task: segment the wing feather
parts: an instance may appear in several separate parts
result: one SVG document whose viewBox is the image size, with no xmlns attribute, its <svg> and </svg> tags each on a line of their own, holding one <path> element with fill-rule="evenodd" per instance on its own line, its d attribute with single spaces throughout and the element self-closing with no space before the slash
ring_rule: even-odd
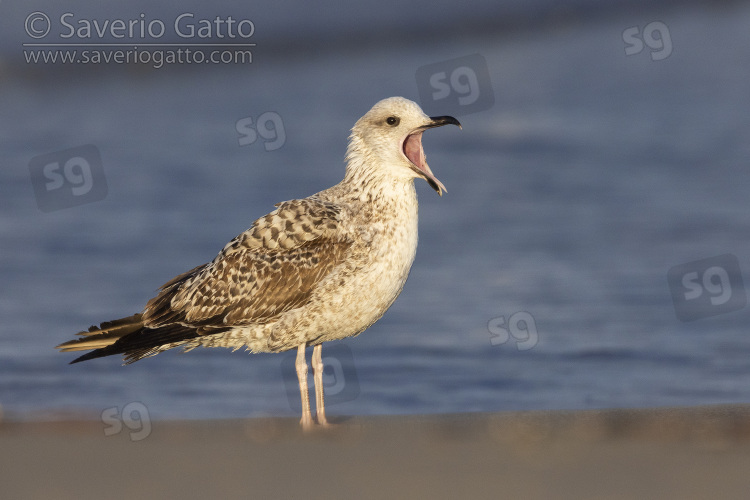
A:
<svg viewBox="0 0 750 500">
<path fill-rule="evenodd" d="M 283 312 L 302 306 L 307 302 L 316 285 L 344 260 L 351 243 L 340 231 L 340 208 L 334 204 L 313 198 L 280 203 L 274 211 L 256 221 L 249 229 L 230 241 L 212 262 L 195 268 L 165 284 L 158 295 L 147 304 L 143 314 L 144 325 L 152 328 L 177 323 L 193 326 L 216 327 L 239 326 L 273 321 Z"/>
</svg>

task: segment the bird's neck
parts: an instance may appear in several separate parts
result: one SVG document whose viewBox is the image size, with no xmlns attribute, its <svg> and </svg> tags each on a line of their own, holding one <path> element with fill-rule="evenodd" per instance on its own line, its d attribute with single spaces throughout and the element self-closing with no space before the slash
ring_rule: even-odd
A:
<svg viewBox="0 0 750 500">
<path fill-rule="evenodd" d="M 347 150 L 347 166 L 344 178 L 337 187 L 346 194 L 347 198 L 378 206 L 401 206 L 405 208 L 413 206 L 416 211 L 416 192 L 414 188 L 413 177 L 405 172 L 403 176 L 394 175 L 395 169 L 390 165 L 381 164 L 384 160 L 367 149 L 362 143 L 352 139 Z"/>
</svg>

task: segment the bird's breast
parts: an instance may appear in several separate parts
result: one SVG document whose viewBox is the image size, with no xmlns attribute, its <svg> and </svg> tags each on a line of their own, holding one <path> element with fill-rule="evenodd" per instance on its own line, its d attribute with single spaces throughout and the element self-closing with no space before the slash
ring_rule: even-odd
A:
<svg viewBox="0 0 750 500">
<path fill-rule="evenodd" d="M 380 318 L 396 299 L 404 286 L 416 253 L 418 236 L 417 231 L 417 213 L 416 198 L 413 203 L 407 198 L 401 202 L 382 205 L 375 203 L 351 218 L 348 232 L 353 242 L 346 260 L 317 292 L 314 301 L 321 305 L 320 314 L 315 317 L 308 316 L 298 325 L 306 327 L 311 335 L 321 336 L 311 342 L 318 342 L 342 338 L 360 333 Z"/>
<path fill-rule="evenodd" d="M 311 345 L 359 334 L 380 318 L 399 295 L 405 283 L 416 253 L 418 236 L 417 229 L 418 216 L 416 194 L 410 181 L 401 191 L 392 192 L 380 197 L 341 203 L 340 232 L 350 243 L 344 259 L 315 289 L 305 307 L 290 311 L 271 327 L 271 339 L 263 350 L 279 350 L 288 349 L 305 342 Z"/>
</svg>

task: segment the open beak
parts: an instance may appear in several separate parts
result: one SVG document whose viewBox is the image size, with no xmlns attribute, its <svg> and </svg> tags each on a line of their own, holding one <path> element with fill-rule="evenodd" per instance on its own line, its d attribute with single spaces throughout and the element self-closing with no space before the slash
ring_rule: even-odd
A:
<svg viewBox="0 0 750 500">
<path fill-rule="evenodd" d="M 404 140 L 402 148 L 405 155 L 411 163 L 411 168 L 418 174 L 425 179 L 432 188 L 441 196 L 443 191 L 448 192 L 445 187 L 434 175 L 427 164 L 421 141 L 422 134 L 425 130 L 449 124 L 453 124 L 461 128 L 461 124 L 456 118 L 449 116 L 439 116 L 437 117 L 430 117 L 430 122 L 412 131 Z"/>
</svg>

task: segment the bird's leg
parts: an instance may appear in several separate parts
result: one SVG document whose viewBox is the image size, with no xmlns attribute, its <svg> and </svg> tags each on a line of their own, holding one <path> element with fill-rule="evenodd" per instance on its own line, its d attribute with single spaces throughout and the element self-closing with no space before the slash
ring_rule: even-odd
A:
<svg viewBox="0 0 750 500">
<path fill-rule="evenodd" d="M 313 348 L 312 363 L 314 378 L 316 399 L 317 421 L 319 425 L 328 425 L 325 414 L 324 401 L 323 375 L 324 367 L 322 359 L 322 344 L 318 344 Z"/>
<path fill-rule="evenodd" d="M 295 366 L 298 378 L 301 397 L 302 413 L 301 424 L 304 430 L 308 430 L 312 428 L 313 423 L 312 418 L 309 399 L 307 379 L 308 367 L 305 358 L 305 349 L 306 345 L 303 343 L 298 347 L 298 351 L 296 359 Z"/>
</svg>

